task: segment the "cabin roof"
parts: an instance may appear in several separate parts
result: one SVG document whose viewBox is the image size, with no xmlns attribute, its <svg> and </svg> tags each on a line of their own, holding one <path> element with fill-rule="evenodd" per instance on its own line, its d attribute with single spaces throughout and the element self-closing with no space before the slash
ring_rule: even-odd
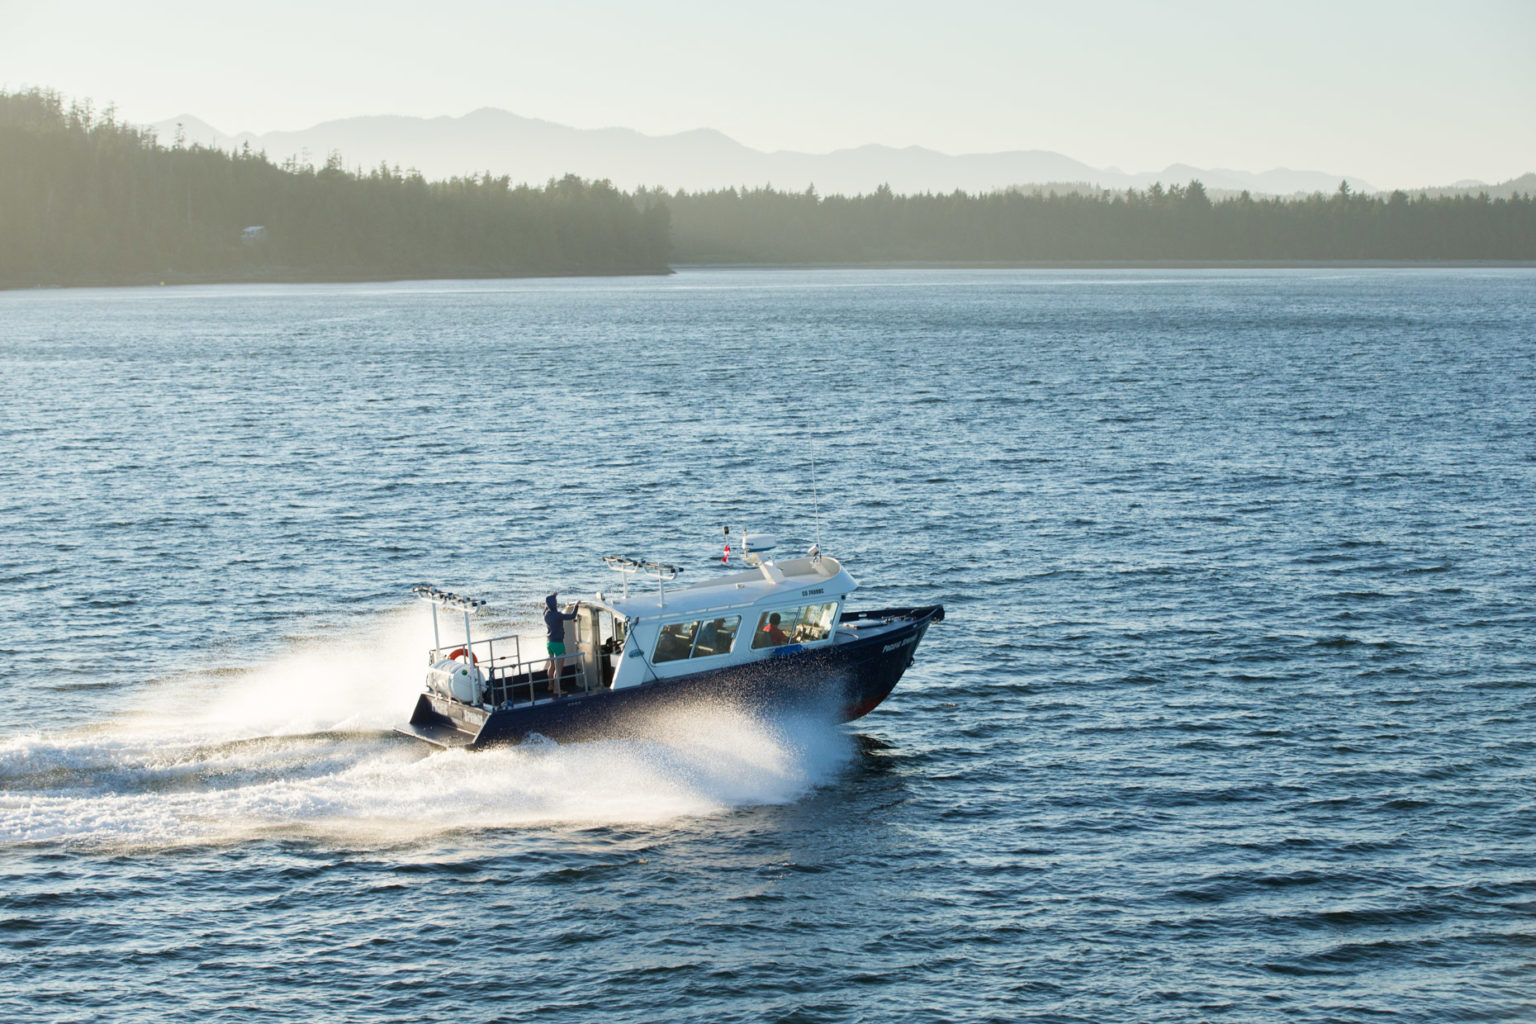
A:
<svg viewBox="0 0 1536 1024">
<path fill-rule="evenodd" d="M 706 579 L 688 585 L 668 587 L 663 596 L 653 580 L 638 579 L 630 581 L 629 598 L 617 598 L 605 593 L 601 603 L 629 618 L 680 617 L 688 614 L 747 607 L 781 598 L 784 603 L 811 603 L 811 599 L 829 600 L 841 598 L 856 589 L 857 584 L 836 559 L 823 555 L 820 559 L 798 558 L 780 563 L 768 561 L 756 568 Z"/>
</svg>

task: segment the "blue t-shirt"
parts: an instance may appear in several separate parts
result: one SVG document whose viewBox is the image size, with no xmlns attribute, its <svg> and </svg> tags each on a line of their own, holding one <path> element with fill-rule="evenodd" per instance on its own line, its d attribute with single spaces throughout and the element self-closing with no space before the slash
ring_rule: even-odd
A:
<svg viewBox="0 0 1536 1024">
<path fill-rule="evenodd" d="M 548 607 L 544 614 L 544 621 L 546 626 L 548 642 L 564 642 L 564 622 L 574 620 L 578 614 L 574 611 L 564 614 L 554 607 Z"/>
</svg>

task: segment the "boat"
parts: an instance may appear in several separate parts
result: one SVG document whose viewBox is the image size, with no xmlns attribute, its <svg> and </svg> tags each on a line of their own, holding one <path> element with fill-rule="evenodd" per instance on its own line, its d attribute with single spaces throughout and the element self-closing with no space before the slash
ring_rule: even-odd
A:
<svg viewBox="0 0 1536 1024">
<path fill-rule="evenodd" d="M 929 625 L 944 620 L 943 605 L 851 611 L 845 606 L 859 584 L 838 561 L 813 547 L 808 555 L 780 562 L 764 555 L 775 546 L 770 537 L 743 535 L 744 568 L 725 567 L 697 583 L 671 586 L 684 571 L 676 566 L 624 556 L 607 556 L 602 561 L 622 575 L 622 591 L 566 606 L 568 651 L 558 665 L 544 652 L 545 643 L 513 635 L 475 638 L 470 621 L 487 603 L 423 584 L 412 591 L 432 606 L 434 635 L 425 686 L 408 721 L 395 731 L 443 748 L 483 748 L 542 736 L 559 742 L 645 735 L 660 715 L 722 706 L 760 716 L 804 710 L 848 722 L 868 714 L 886 699 L 911 663 Z M 443 643 L 438 613 L 463 612 L 464 640 Z"/>
</svg>

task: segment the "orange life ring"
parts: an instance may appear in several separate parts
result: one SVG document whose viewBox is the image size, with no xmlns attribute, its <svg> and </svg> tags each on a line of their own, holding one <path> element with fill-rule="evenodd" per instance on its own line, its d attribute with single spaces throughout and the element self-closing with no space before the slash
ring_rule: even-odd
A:
<svg viewBox="0 0 1536 1024">
<path fill-rule="evenodd" d="M 478 657 L 471 652 L 467 652 L 466 649 L 461 647 L 453 651 L 447 656 L 447 660 L 455 660 L 468 653 L 473 664 L 478 665 Z"/>
</svg>

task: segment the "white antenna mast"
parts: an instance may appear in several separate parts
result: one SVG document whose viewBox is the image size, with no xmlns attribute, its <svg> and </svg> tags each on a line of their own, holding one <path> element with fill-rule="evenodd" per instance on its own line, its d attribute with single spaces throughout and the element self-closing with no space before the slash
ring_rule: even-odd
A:
<svg viewBox="0 0 1536 1024">
<path fill-rule="evenodd" d="M 819 561 L 821 550 L 819 523 L 819 495 L 817 486 L 815 452 L 815 446 L 813 441 L 810 446 L 813 483 L 813 513 L 815 521 L 815 531 L 816 535 L 814 553 L 814 559 Z"/>
</svg>

